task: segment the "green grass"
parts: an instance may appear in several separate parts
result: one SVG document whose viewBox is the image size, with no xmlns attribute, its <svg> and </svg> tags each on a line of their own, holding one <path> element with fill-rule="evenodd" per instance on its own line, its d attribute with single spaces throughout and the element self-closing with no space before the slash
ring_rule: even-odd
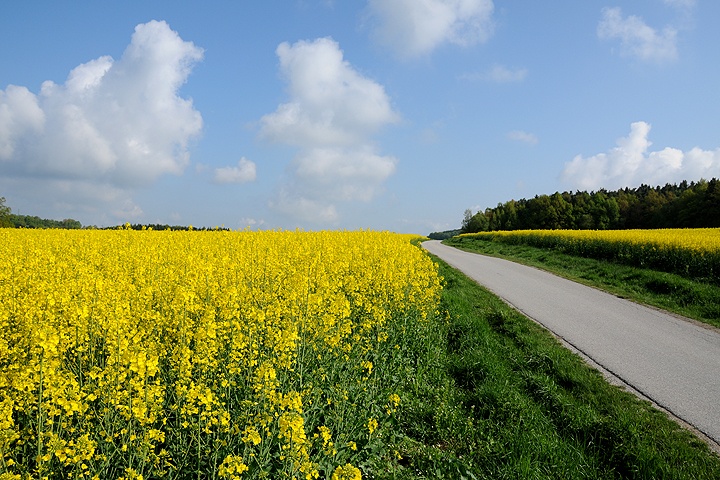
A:
<svg viewBox="0 0 720 480">
<path fill-rule="evenodd" d="M 720 327 L 720 285 L 690 279 L 679 275 L 592 259 L 564 254 L 553 250 L 521 245 L 515 245 L 466 237 L 455 237 L 445 241 L 446 244 L 466 250 L 508 259 L 543 269 L 582 283 L 599 288 L 624 298 L 682 315 L 716 327 Z"/>
<path fill-rule="evenodd" d="M 601 375 L 559 344 L 550 334 L 456 270 L 437 259 L 445 284 L 438 322 L 421 335 L 403 341 L 404 362 L 393 366 L 400 383 L 401 408 L 397 417 L 399 423 L 391 452 L 386 453 L 386 468 L 373 478 L 420 479 L 509 479 L 720 478 L 720 459 L 702 442 L 645 402 L 606 382 Z"/>
</svg>

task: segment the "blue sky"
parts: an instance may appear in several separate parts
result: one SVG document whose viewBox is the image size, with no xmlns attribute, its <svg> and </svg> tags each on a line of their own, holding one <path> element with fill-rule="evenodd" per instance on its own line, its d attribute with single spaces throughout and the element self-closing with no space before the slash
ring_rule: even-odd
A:
<svg viewBox="0 0 720 480">
<path fill-rule="evenodd" d="M 465 209 L 480 210 L 508 200 L 562 191 L 609 189 L 720 177 L 720 28 L 720 3 L 713 0 L 591 0 L 558 2 L 479 0 L 291 0 L 190 2 L 186 1 L 24 1 L 5 1 L 0 19 L 0 193 L 15 213 L 80 220 L 84 225 L 108 226 L 128 222 L 269 229 L 371 229 L 424 233 L 459 227 Z"/>
</svg>

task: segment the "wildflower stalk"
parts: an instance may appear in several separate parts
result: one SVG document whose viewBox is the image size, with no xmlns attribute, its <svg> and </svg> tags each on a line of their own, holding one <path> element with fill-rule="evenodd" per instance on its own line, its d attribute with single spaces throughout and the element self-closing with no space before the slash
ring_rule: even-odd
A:
<svg viewBox="0 0 720 480">
<path fill-rule="evenodd" d="M 43 389 L 44 381 L 43 377 L 44 369 L 43 370 L 44 362 L 44 352 L 41 348 L 40 354 L 39 365 L 38 401 L 37 433 L 36 435 L 37 441 L 37 456 L 36 454 L 37 462 L 38 474 L 41 478 L 44 472 L 43 449 L 44 414 L 43 405 Z"/>
</svg>

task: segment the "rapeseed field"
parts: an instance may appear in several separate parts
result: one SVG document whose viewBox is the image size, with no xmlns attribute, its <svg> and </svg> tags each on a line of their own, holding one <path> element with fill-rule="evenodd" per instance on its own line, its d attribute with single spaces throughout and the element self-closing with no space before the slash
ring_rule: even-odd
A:
<svg viewBox="0 0 720 480">
<path fill-rule="evenodd" d="M 698 228 L 694 229 L 603 230 L 528 230 L 484 232 L 460 235 L 459 239 L 468 238 L 484 239 L 512 244 L 519 244 L 556 249 L 565 253 L 591 258 L 617 261 L 622 263 L 676 273 L 687 276 L 704 278 L 714 283 L 720 282 L 720 228 Z"/>
<path fill-rule="evenodd" d="M 393 388 L 392 373 L 385 371 L 383 361 L 436 312 L 441 287 L 436 265 L 407 236 L 383 232 L 220 231 L 48 230 L 0 229 L 0 480 L 74 478 L 127 480 L 157 478 L 304 478 L 361 479 L 363 470 L 379 452 L 392 455 L 390 444 L 395 413 L 403 400 Z"/>
</svg>

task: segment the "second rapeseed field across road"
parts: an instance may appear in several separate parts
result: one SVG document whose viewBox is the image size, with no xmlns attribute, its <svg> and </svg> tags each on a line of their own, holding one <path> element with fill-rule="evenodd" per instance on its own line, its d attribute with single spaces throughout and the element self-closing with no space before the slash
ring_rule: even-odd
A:
<svg viewBox="0 0 720 480">
<path fill-rule="evenodd" d="M 713 283 L 720 283 L 720 228 L 697 228 L 691 229 L 604 230 L 525 230 L 484 232 L 460 235 L 457 239 L 461 242 L 465 239 L 478 239 L 545 248 L 551 248 L 568 254 L 597 259 L 617 261 L 621 263 L 706 279 Z"/>
</svg>

